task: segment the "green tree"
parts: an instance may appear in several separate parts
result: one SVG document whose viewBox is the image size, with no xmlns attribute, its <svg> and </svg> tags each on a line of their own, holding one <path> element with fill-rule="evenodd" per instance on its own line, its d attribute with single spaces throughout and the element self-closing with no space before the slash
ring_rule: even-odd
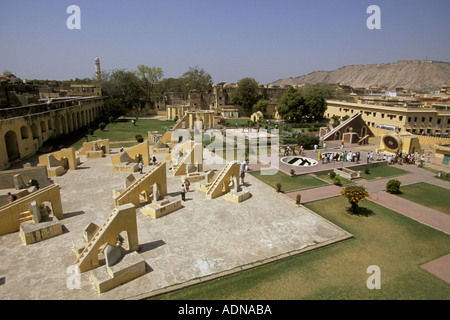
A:
<svg viewBox="0 0 450 320">
<path fill-rule="evenodd" d="M 303 95 L 299 91 L 292 87 L 289 87 L 281 97 L 278 103 L 277 110 L 279 115 L 285 119 L 289 119 L 293 121 L 298 121 L 302 119 L 305 101 Z"/>
<path fill-rule="evenodd" d="M 353 99 L 349 94 L 345 93 L 343 89 L 338 85 L 337 84 L 325 83 L 317 83 L 315 84 L 307 84 L 303 86 L 303 87 L 299 89 L 304 95 L 314 88 L 320 89 L 321 90 L 323 95 L 326 100 L 331 99 L 350 101 L 354 100 Z"/>
<path fill-rule="evenodd" d="M 352 185 L 345 187 L 345 189 L 341 191 L 341 194 L 345 199 L 346 197 L 351 206 L 350 210 L 351 212 L 356 214 L 358 211 L 358 204 L 360 201 L 364 201 L 365 199 L 369 197 L 368 193 L 365 188 L 366 187 L 361 186 Z"/>
<path fill-rule="evenodd" d="M 187 72 L 186 72 L 180 77 L 184 82 L 187 92 L 194 90 L 203 91 L 201 92 L 207 91 L 211 91 L 213 82 L 211 77 L 205 70 L 201 69 L 197 66 L 195 67 L 190 67 Z"/>
<path fill-rule="evenodd" d="M 319 138 L 316 134 L 309 132 L 305 132 L 307 133 L 299 133 L 297 136 L 296 140 L 298 145 L 303 146 L 304 149 L 312 149 L 314 145 L 319 143 L 320 139 Z"/>
<path fill-rule="evenodd" d="M 109 73 L 105 74 L 105 78 L 103 84 L 103 91 L 108 97 L 114 100 L 114 105 L 122 110 L 125 110 L 130 113 L 134 108 L 140 108 L 144 101 L 145 94 L 142 88 L 142 83 L 136 74 L 136 72 L 130 71 L 123 69 L 116 69 Z"/>
<path fill-rule="evenodd" d="M 305 116 L 314 117 L 314 119 L 319 119 L 323 118 L 323 116 L 327 109 L 327 104 L 322 92 L 319 88 L 312 88 L 304 97 L 304 107 L 302 111 L 302 115 Z"/>
<path fill-rule="evenodd" d="M 266 113 L 268 105 L 269 105 L 269 101 L 260 99 L 253 107 L 253 112 L 261 111 L 262 113 Z"/>
<path fill-rule="evenodd" d="M 126 107 L 118 100 L 113 98 L 109 98 L 105 100 L 103 109 L 102 110 L 102 119 L 107 119 L 110 123 L 112 122 L 108 119 L 116 119 L 123 115 L 124 115 L 128 112 L 127 111 Z"/>
<path fill-rule="evenodd" d="M 258 88 L 259 87 L 258 83 L 255 79 L 251 78 L 243 78 L 237 82 L 238 88 L 233 91 L 231 100 L 233 104 L 241 106 L 246 114 L 250 115 L 253 109 L 253 107 L 261 98 Z"/>
<path fill-rule="evenodd" d="M 390 179 L 386 184 L 386 191 L 392 194 L 396 194 L 400 193 L 400 191 L 401 181 L 400 181 L 396 179 Z"/>
<path fill-rule="evenodd" d="M 164 75 L 164 73 L 162 69 L 158 67 L 150 67 L 142 64 L 137 66 L 137 70 L 136 74 L 140 79 L 142 83 L 142 88 L 145 93 L 146 98 L 147 102 L 152 103 L 151 99 L 151 95 L 155 92 L 155 87 L 161 80 Z"/>
<path fill-rule="evenodd" d="M 159 94 L 163 94 L 165 92 L 177 92 L 181 93 L 185 91 L 186 91 L 186 81 L 180 78 L 166 78 L 161 80 L 158 84 L 158 92 Z"/>
</svg>

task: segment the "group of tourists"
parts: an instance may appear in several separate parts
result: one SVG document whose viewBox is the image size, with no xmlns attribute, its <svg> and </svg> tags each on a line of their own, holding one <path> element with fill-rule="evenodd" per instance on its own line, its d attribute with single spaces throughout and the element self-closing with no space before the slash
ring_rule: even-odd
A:
<svg viewBox="0 0 450 320">
<path fill-rule="evenodd" d="M 322 161 L 322 164 L 329 163 L 332 161 L 353 162 L 358 163 L 360 160 L 361 155 L 359 151 L 355 152 L 350 151 L 332 152 L 322 152 L 320 149 L 318 152 L 318 161 Z"/>
<path fill-rule="evenodd" d="M 295 147 L 293 146 L 292 146 L 286 145 L 288 146 L 284 146 L 284 152 L 284 156 L 288 156 L 293 155 L 293 156 L 297 155 L 295 151 Z M 302 148 L 300 145 L 299 151 L 299 155 L 301 155 Z M 281 149 L 283 146 L 280 146 Z"/>
<path fill-rule="evenodd" d="M 390 165 L 399 163 L 410 164 L 422 163 L 426 160 L 430 163 L 430 158 L 431 154 L 429 152 L 427 159 L 425 153 L 421 154 L 418 152 L 409 154 L 402 152 L 398 152 L 400 153 L 385 155 L 387 154 L 380 154 L 379 152 L 375 153 L 373 151 L 367 154 L 367 163 L 374 161 L 387 161 Z"/>
<path fill-rule="evenodd" d="M 144 166 L 143 162 L 142 157 L 141 155 L 138 155 L 138 170 L 142 175 Z M 151 159 L 150 164 L 156 165 L 157 161 L 156 157 L 154 156 L 152 156 Z"/>
<path fill-rule="evenodd" d="M 420 154 L 419 152 L 407 154 L 403 152 L 399 152 L 401 153 L 397 153 L 394 155 L 390 155 L 387 159 L 388 163 L 391 164 L 401 163 L 408 164 L 423 164 L 425 161 L 430 162 L 431 152 L 426 155 L 425 154 L 425 153 Z"/>
</svg>

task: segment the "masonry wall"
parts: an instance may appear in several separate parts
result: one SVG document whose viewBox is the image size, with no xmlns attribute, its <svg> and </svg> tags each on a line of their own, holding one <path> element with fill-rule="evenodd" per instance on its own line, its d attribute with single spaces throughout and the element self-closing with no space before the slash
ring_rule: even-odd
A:
<svg viewBox="0 0 450 320">
<path fill-rule="evenodd" d="M 54 103 L 24 106 L 26 107 L 9 108 L 0 110 L 0 171 L 9 168 L 13 162 L 24 160 L 34 155 L 45 142 L 51 138 L 55 138 L 64 134 L 68 134 L 88 125 L 101 115 L 100 114 L 103 104 L 103 100 L 100 96 L 93 98 L 86 98 Z"/>
<path fill-rule="evenodd" d="M 32 167 L 28 168 L 0 171 L 0 189 L 11 189 L 15 188 L 14 181 L 14 175 L 20 175 L 24 183 L 27 183 L 29 180 L 34 179 L 38 181 L 41 189 L 42 188 L 52 184 L 51 180 L 47 176 L 46 167 Z"/>
<path fill-rule="evenodd" d="M 422 149 L 426 148 L 424 147 L 429 147 L 434 148 L 434 145 L 438 144 L 445 145 L 450 145 L 450 138 L 446 138 L 429 136 L 417 135 L 413 135 L 413 136 L 418 138 Z M 378 137 L 381 137 L 386 134 L 394 133 L 394 131 L 382 129 L 380 128 L 371 128 L 372 132 Z"/>
<path fill-rule="evenodd" d="M 53 215 L 59 219 L 63 218 L 63 213 L 60 195 L 59 185 L 53 184 L 28 195 L 4 206 L 0 207 L 0 235 L 18 231 L 20 227 L 20 213 L 24 212 L 29 210 L 28 205 L 35 200 L 39 205 L 46 200 L 52 204 Z"/>
<path fill-rule="evenodd" d="M 137 162 L 137 158 L 139 154 L 142 155 L 142 159 L 144 166 L 149 166 L 150 162 L 149 143 L 147 139 L 146 141 L 126 150 L 122 153 L 115 155 L 111 158 L 112 162 L 112 165 L 115 165 L 121 163 L 121 158 L 123 155 L 123 153 L 126 153 L 133 162 Z"/>
<path fill-rule="evenodd" d="M 450 112 L 439 110 L 432 108 L 417 108 L 380 106 L 345 102 L 329 100 L 327 102 L 327 110 L 324 117 L 330 118 L 337 116 L 343 117 L 348 116 L 352 116 L 357 113 L 362 113 L 362 117 L 367 124 L 371 127 L 378 125 L 383 125 L 396 126 L 402 131 L 406 131 L 415 134 L 420 134 L 423 132 L 426 134 L 450 133 Z"/>
</svg>

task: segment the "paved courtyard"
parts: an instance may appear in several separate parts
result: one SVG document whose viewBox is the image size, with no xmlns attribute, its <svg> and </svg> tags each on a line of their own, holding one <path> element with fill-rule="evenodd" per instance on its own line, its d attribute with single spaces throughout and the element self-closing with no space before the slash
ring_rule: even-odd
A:
<svg viewBox="0 0 450 320">
<path fill-rule="evenodd" d="M 251 198 L 239 204 L 230 202 L 222 197 L 212 200 L 206 199 L 205 194 L 192 186 L 181 209 L 161 218 L 155 220 L 136 210 L 141 256 L 146 260 L 146 272 L 143 276 L 105 293 L 98 294 L 89 278 L 89 271 L 80 275 L 79 282 L 72 270 L 76 257 L 72 250 L 72 241 L 81 238 L 85 227 L 91 222 L 101 225 L 113 208 L 112 190 L 124 185 L 126 173 L 112 172 L 110 156 L 100 159 L 86 159 L 81 155 L 82 164 L 76 169 L 52 180 L 60 185 L 64 217 L 61 221 L 64 227 L 64 234 L 27 246 L 23 244 L 18 232 L 0 236 L 0 299 L 115 299 L 140 298 L 161 292 L 168 288 L 180 287 L 251 267 L 349 238 L 350 234 L 307 209 L 298 206 L 286 196 L 277 193 L 270 187 L 250 175 L 246 175 L 245 183 L 251 193 Z M 174 177 L 169 169 L 167 173 L 169 196 L 179 198 L 180 177 Z M 220 170 L 223 166 L 215 164 L 204 169 Z M 138 179 L 140 173 L 134 173 Z"/>
</svg>

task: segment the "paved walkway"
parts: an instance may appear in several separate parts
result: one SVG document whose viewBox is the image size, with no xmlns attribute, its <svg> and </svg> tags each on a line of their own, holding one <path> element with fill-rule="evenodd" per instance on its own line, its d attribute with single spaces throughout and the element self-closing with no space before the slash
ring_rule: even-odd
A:
<svg viewBox="0 0 450 320">
<path fill-rule="evenodd" d="M 60 188 L 64 217 L 61 222 L 65 231 L 60 235 L 25 247 L 18 232 L 0 236 L 0 299 L 76 299 L 130 299 L 150 296 L 244 270 L 310 250 L 352 237 L 349 233 L 307 209 L 296 205 L 282 194 L 277 193 L 269 186 L 251 175 L 246 176 L 245 185 L 251 192 L 250 198 L 238 204 L 229 201 L 223 197 L 208 199 L 203 192 L 194 187 L 187 193 L 181 209 L 154 220 L 137 209 L 136 214 L 140 248 L 139 253 L 146 263 L 146 273 L 139 278 L 99 295 L 89 278 L 89 271 L 74 276 L 73 269 L 76 257 L 72 250 L 72 242 L 82 238 L 86 226 L 92 222 L 101 225 L 114 207 L 112 191 L 122 187 L 129 173 L 112 171 L 111 157 L 119 152 L 117 148 L 104 158 L 90 159 L 81 156 L 81 164 L 77 168 L 52 179 Z M 167 169 L 167 198 L 180 199 L 181 178 Z M 208 164 L 203 169 L 219 171 L 223 168 L 223 164 Z M 166 154 L 156 154 L 158 159 L 163 159 Z M 152 167 L 144 167 L 145 172 Z"/>
<path fill-rule="evenodd" d="M 446 214 L 391 194 L 385 192 L 386 184 L 392 177 L 382 178 L 372 180 L 355 180 L 356 184 L 365 187 L 371 196 L 370 200 L 402 214 L 446 233 L 450 235 L 450 216 Z M 395 167 L 411 172 L 407 174 L 396 176 L 395 178 L 402 182 L 402 186 L 423 182 L 439 186 L 450 190 L 450 182 L 434 178 L 434 173 L 418 167 L 414 165 L 395 165 Z M 297 194 L 301 194 L 302 198 L 302 203 L 305 203 L 339 196 L 342 188 L 334 185 L 329 185 L 325 186 L 285 193 L 288 198 L 295 200 Z"/>
<path fill-rule="evenodd" d="M 435 275 L 450 284 L 450 254 L 447 255 L 442 257 L 425 264 L 421 266 L 423 269 Z"/>
<path fill-rule="evenodd" d="M 357 184 L 365 187 L 370 195 L 370 200 L 383 206 L 445 233 L 450 234 L 450 217 L 449 215 L 389 193 L 385 191 L 386 183 L 393 177 L 370 180 L 362 180 L 356 181 Z M 431 171 L 420 168 L 414 165 L 394 165 L 411 173 L 397 176 L 395 178 L 402 182 L 402 186 L 423 182 L 449 189 L 449 197 L 450 195 L 450 182 L 438 179 L 436 179 Z M 297 194 L 301 193 L 303 203 L 339 196 L 342 188 L 334 185 L 325 186 L 292 192 L 284 194 L 290 199 L 295 200 Z M 449 283 L 450 283 L 450 254 L 423 265 L 422 268 Z"/>
<path fill-rule="evenodd" d="M 446 233 L 450 235 L 450 215 L 438 211 L 388 193 L 385 191 L 387 181 L 394 177 L 365 180 L 361 179 L 354 182 L 367 188 L 372 201 L 424 224 Z M 395 165 L 395 167 L 408 171 L 410 173 L 397 176 L 395 178 L 402 182 L 402 186 L 423 182 L 439 186 L 450 190 L 450 182 L 434 178 L 435 174 L 427 169 L 420 168 L 415 165 Z M 288 198 L 295 201 L 297 194 L 301 194 L 301 203 L 305 203 L 339 196 L 342 188 L 334 185 L 329 185 L 285 193 Z M 288 165 L 279 161 L 278 165 L 278 169 L 288 174 L 292 168 L 296 174 L 313 174 L 318 171 L 332 170 L 335 168 L 354 166 L 356 163 L 348 162 L 332 162 L 323 164 L 319 161 L 316 167 L 297 167 Z M 450 253 L 448 256 L 430 262 L 423 268 L 450 283 Z M 360 151 L 361 155 L 360 164 L 366 164 L 366 154 L 371 151 L 373 146 L 346 145 L 344 150 Z M 340 151 L 340 144 L 333 143 L 329 143 L 326 151 L 333 152 Z M 317 159 L 318 154 L 312 150 L 305 150 L 303 156 L 313 159 Z M 425 164 L 428 166 L 439 171 L 449 172 L 449 169 L 431 164 Z M 249 168 L 256 171 L 269 166 L 262 164 L 253 164 Z"/>
</svg>

